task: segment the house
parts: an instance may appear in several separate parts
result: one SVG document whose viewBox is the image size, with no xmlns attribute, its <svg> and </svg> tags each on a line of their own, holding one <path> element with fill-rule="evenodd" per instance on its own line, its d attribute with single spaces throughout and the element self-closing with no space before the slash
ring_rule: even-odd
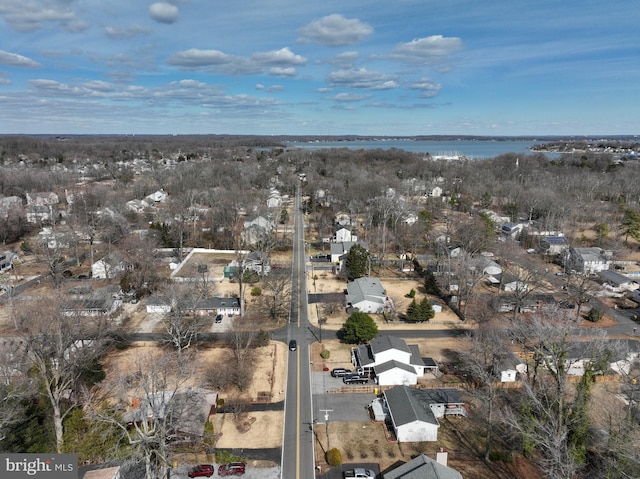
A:
<svg viewBox="0 0 640 479">
<path fill-rule="evenodd" d="M 605 343 L 595 345 L 590 341 L 575 341 L 570 343 L 566 354 L 565 367 L 569 376 L 580 376 L 584 375 L 586 368 L 596 357 L 603 358 L 605 353 L 609 353 L 608 361 L 605 365 L 606 369 L 621 374 L 627 375 L 638 361 L 640 357 L 640 345 L 635 340 L 610 340 Z M 605 373 L 608 371 L 599 371 L 599 373 Z"/>
<path fill-rule="evenodd" d="M 368 374 L 375 374 L 376 381 L 379 386 L 410 384 L 417 385 L 417 379 L 425 374 L 425 363 L 421 357 L 418 345 L 407 345 L 404 340 L 393 336 L 382 336 L 372 339 L 369 345 L 362 345 L 352 350 L 352 362 L 356 369 Z"/>
<path fill-rule="evenodd" d="M 636 291 L 640 286 L 637 281 L 633 280 L 622 274 L 609 270 L 605 270 L 597 273 L 599 279 L 605 289 L 617 293 Z"/>
<path fill-rule="evenodd" d="M 270 208 L 278 208 L 282 206 L 282 197 L 279 191 L 275 188 L 270 188 L 269 196 L 267 200 L 267 207 Z"/>
<path fill-rule="evenodd" d="M 66 302 L 62 310 L 62 314 L 66 316 L 81 316 L 85 317 L 108 316 L 114 313 L 122 305 L 122 301 L 109 295 L 94 295 L 96 296 L 86 298 L 72 299 Z"/>
<path fill-rule="evenodd" d="M 196 302 L 195 309 L 195 313 L 199 315 L 213 315 L 236 316 L 241 314 L 240 299 L 236 297 L 210 297 L 212 298 L 203 299 Z"/>
<path fill-rule="evenodd" d="M 357 242 L 357 235 L 350 228 L 344 227 L 339 227 L 335 232 L 331 241 L 335 243 L 344 242 Z"/>
<path fill-rule="evenodd" d="M 383 479 L 463 479 L 462 475 L 456 470 L 446 465 L 446 459 L 442 460 L 441 457 L 446 455 L 446 451 L 439 451 L 437 455 L 437 461 L 423 454 L 418 455 L 410 461 L 403 464 L 390 471 L 383 474 Z"/>
<path fill-rule="evenodd" d="M 439 302 L 432 300 L 431 302 L 434 313 L 441 313 L 443 309 L 441 304 Z"/>
<path fill-rule="evenodd" d="M 268 239 L 275 226 L 274 222 L 266 216 L 261 215 L 249 221 L 244 221 L 243 230 L 241 234 L 243 241 L 246 245 L 255 245 Z"/>
<path fill-rule="evenodd" d="M 145 197 L 145 202 L 149 204 L 152 204 L 165 201 L 168 195 L 165 191 L 161 189 Z"/>
<path fill-rule="evenodd" d="M 514 382 L 517 380 L 518 374 L 524 375 L 527 371 L 527 367 L 513 352 L 507 351 L 492 365 L 492 373 L 499 379 L 501 383 Z"/>
<path fill-rule="evenodd" d="M 509 274 L 502 274 L 500 280 L 501 289 L 507 292 L 524 292 L 529 290 L 529 286 L 528 283 L 517 277 L 513 275 Z"/>
<path fill-rule="evenodd" d="M 494 276 L 500 275 L 503 271 L 501 266 L 497 263 L 488 257 L 482 256 L 478 256 L 473 258 L 469 262 L 469 267 L 473 270 L 479 272 L 483 275 Z"/>
<path fill-rule="evenodd" d="M 439 424 L 438 419 L 448 415 L 467 416 L 465 404 L 458 389 L 419 389 L 401 385 L 383 392 L 383 408 L 399 442 L 418 442 L 437 441 Z"/>
<path fill-rule="evenodd" d="M 523 229 L 523 225 L 519 223 L 509 222 L 503 224 L 501 228 L 501 232 L 505 235 L 514 238 L 521 233 Z"/>
<path fill-rule="evenodd" d="M 13 261 L 19 259 L 18 255 L 10 251 L 7 251 L 0 253 L 0 274 L 13 269 Z"/>
<path fill-rule="evenodd" d="M 171 391 L 160 391 L 148 394 L 141 398 L 131 398 L 132 409 L 124 413 L 123 418 L 132 427 L 137 422 L 162 420 L 171 417 L 173 422 L 170 432 L 171 439 L 175 442 L 191 442 L 203 440 L 205 424 L 217 406 L 217 393 L 202 388 L 190 387 Z"/>
<path fill-rule="evenodd" d="M 417 214 L 410 212 L 405 214 L 402 218 L 402 222 L 407 225 L 410 226 L 414 224 L 418 221 L 419 218 L 418 218 Z"/>
<path fill-rule="evenodd" d="M 570 246 L 568 241 L 565 236 L 546 236 L 541 238 L 539 244 L 539 248 L 543 254 L 550 255 L 559 255 L 568 250 Z"/>
<path fill-rule="evenodd" d="M 443 189 L 439 186 L 434 186 L 429 188 L 428 188 L 426 193 L 425 196 L 430 197 L 436 198 L 440 198 L 441 197 L 443 193 Z"/>
<path fill-rule="evenodd" d="M 338 273 L 342 271 L 348 253 L 353 246 L 353 245 L 357 244 L 361 246 L 366 250 L 368 250 L 369 246 L 367 242 L 361 241 L 356 242 L 354 241 L 347 241 L 343 242 L 336 242 L 330 244 L 330 260 L 332 264 L 337 265 L 335 269 L 336 273 Z"/>
<path fill-rule="evenodd" d="M 580 248 L 575 248 L 571 247 L 563 252 L 563 261 L 566 270 L 575 271 L 580 274 L 594 274 L 609 269 L 612 253 L 596 247 Z"/>
<path fill-rule="evenodd" d="M 336 225 L 344 227 L 352 225 L 351 224 L 351 219 L 350 215 L 344 212 L 339 212 L 334 216 L 334 221 Z"/>
<path fill-rule="evenodd" d="M 27 222 L 32 223 L 39 223 L 51 221 L 55 218 L 56 214 L 53 208 L 53 205 L 35 205 L 28 205 L 26 211 L 26 218 Z"/>
<path fill-rule="evenodd" d="M 125 270 L 126 266 L 124 258 L 119 252 L 114 251 L 92 264 L 92 277 L 95 279 L 113 279 L 116 274 Z"/>
<path fill-rule="evenodd" d="M 258 251 L 252 251 L 248 255 L 243 262 L 244 268 L 246 270 L 250 270 L 256 272 L 259 276 L 264 276 L 268 275 L 271 269 L 269 262 L 269 256 L 266 252 Z"/>
<path fill-rule="evenodd" d="M 347 293 L 345 299 L 347 308 L 357 309 L 363 312 L 370 313 L 381 314 L 394 308 L 393 302 L 387 295 L 379 279 L 367 277 L 361 277 L 347 284 Z"/>
</svg>

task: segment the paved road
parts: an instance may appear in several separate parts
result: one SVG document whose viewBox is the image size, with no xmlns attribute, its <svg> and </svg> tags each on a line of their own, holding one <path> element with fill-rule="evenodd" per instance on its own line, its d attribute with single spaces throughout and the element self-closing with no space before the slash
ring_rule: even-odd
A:
<svg viewBox="0 0 640 479">
<path fill-rule="evenodd" d="M 307 316 L 307 289 L 306 285 L 304 232 L 300 193 L 298 188 L 295 202 L 291 305 L 289 323 L 287 327 L 287 342 L 293 340 L 297 341 L 298 349 L 289 352 L 287 375 L 287 388 L 285 398 L 285 415 L 281 466 L 283 479 L 311 479 L 315 477 L 315 467 L 314 444 L 311 426 L 313 420 L 310 375 L 310 346 L 315 340 Z"/>
</svg>

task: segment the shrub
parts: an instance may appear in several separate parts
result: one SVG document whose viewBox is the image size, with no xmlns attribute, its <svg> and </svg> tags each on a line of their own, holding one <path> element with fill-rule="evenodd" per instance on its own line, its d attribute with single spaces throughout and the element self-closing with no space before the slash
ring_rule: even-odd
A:
<svg viewBox="0 0 640 479">
<path fill-rule="evenodd" d="M 412 299 L 415 298 L 416 293 L 415 289 L 412 288 L 408 294 L 407 293 L 407 297 Z"/>
<path fill-rule="evenodd" d="M 329 359 L 330 355 L 330 351 L 325 349 L 326 350 L 321 351 L 320 356 L 323 359 Z"/>
<path fill-rule="evenodd" d="M 589 312 L 587 316 L 587 320 L 594 323 L 599 321 L 602 317 L 602 312 L 596 308 L 592 308 Z"/>
<path fill-rule="evenodd" d="M 253 287 L 250 292 L 251 296 L 261 296 L 262 291 L 261 288 L 256 286 L 257 287 Z"/>
<path fill-rule="evenodd" d="M 342 456 L 340 450 L 336 448 L 333 448 L 327 452 L 326 458 L 327 462 L 331 467 L 335 467 L 341 465 L 343 461 Z"/>
</svg>

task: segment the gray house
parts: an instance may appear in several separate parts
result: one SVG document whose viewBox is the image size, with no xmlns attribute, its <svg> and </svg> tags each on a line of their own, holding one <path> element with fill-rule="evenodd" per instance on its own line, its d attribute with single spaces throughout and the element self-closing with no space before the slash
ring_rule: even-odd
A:
<svg viewBox="0 0 640 479">
<path fill-rule="evenodd" d="M 384 479 L 463 479 L 461 474 L 456 470 L 425 455 L 421 454 L 410 461 L 382 475 Z M 442 455 L 440 452 L 438 455 Z"/>
<path fill-rule="evenodd" d="M 347 284 L 346 305 L 347 308 L 353 308 L 363 312 L 381 314 L 394 308 L 393 301 L 386 294 L 386 292 L 379 279 L 367 277 L 361 277 Z"/>
<path fill-rule="evenodd" d="M 405 386 L 397 386 L 384 392 L 383 406 L 386 410 L 396 436 L 399 442 L 414 442 L 437 441 L 439 423 L 437 419 L 447 415 L 467 416 L 467 411 L 460 393 L 457 389 L 418 389 Z"/>
</svg>

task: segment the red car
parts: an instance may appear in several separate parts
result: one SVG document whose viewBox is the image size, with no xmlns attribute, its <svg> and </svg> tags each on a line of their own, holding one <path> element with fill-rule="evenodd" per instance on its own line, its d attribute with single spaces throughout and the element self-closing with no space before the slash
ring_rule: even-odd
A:
<svg viewBox="0 0 640 479">
<path fill-rule="evenodd" d="M 227 464 L 221 464 L 218 469 L 218 474 L 221 476 L 238 475 L 244 475 L 245 471 L 245 464 L 240 462 L 235 462 Z"/>
<path fill-rule="evenodd" d="M 197 465 L 191 468 L 188 473 L 188 477 L 192 478 L 197 477 L 211 477 L 215 472 L 214 465 L 210 464 L 200 464 L 202 465 Z"/>
</svg>

